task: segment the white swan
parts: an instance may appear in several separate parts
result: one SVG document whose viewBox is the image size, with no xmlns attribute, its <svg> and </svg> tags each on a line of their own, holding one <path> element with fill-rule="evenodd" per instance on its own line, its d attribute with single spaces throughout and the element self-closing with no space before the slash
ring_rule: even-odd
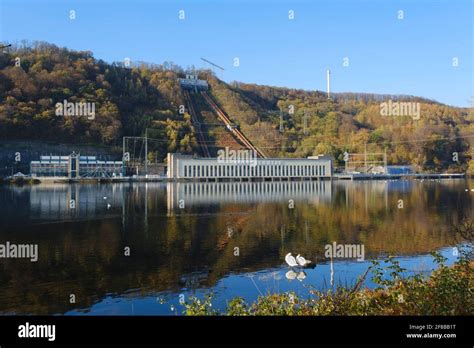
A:
<svg viewBox="0 0 474 348">
<path fill-rule="evenodd" d="M 297 277 L 297 273 L 292 270 L 289 270 L 285 275 L 286 278 L 291 281 L 292 280 L 296 279 Z"/>
<path fill-rule="evenodd" d="M 303 281 L 306 277 L 306 273 L 303 271 L 301 271 L 301 273 L 300 271 L 296 277 L 297 280 L 299 281 Z"/>
<path fill-rule="evenodd" d="M 291 267 L 295 267 L 299 265 L 298 264 L 294 256 L 291 255 L 291 253 L 289 253 L 285 256 L 285 260 L 287 264 Z"/>
<path fill-rule="evenodd" d="M 303 267 L 311 263 L 311 261 L 310 260 L 306 260 L 304 257 L 299 254 L 296 256 L 296 260 L 299 265 Z"/>
</svg>

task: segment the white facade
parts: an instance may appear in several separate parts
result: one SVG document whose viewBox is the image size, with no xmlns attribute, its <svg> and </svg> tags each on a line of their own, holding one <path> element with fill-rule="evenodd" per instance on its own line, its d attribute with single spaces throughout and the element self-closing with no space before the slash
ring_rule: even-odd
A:
<svg viewBox="0 0 474 348">
<path fill-rule="evenodd" d="M 261 178 L 259 179 L 286 178 L 330 178 L 332 175 L 332 163 L 331 159 L 324 157 L 319 158 L 297 159 L 286 158 L 276 159 L 263 159 L 257 158 L 246 160 L 223 160 L 215 158 L 192 158 L 191 156 L 176 154 L 168 154 L 168 178 L 173 179 L 188 179 L 192 180 L 207 179 L 240 179 L 245 178 L 250 179 Z"/>
<path fill-rule="evenodd" d="M 66 177 L 70 178 L 85 177 L 106 177 L 121 176 L 123 171 L 123 161 L 103 161 L 97 160 L 95 156 L 81 156 L 74 153 L 68 156 L 40 156 L 40 161 L 30 161 L 30 172 L 33 177 Z"/>
</svg>

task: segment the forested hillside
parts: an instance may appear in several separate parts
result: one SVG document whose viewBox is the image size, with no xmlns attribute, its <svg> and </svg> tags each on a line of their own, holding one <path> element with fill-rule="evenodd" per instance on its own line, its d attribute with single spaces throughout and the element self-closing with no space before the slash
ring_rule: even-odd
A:
<svg viewBox="0 0 474 348">
<path fill-rule="evenodd" d="M 292 156 L 299 157 L 330 153 L 342 165 L 344 152 L 364 152 L 365 148 L 370 152 L 387 152 L 388 162 L 394 164 L 412 164 L 423 170 L 447 170 L 456 171 L 468 169 L 474 170 L 472 147 L 472 136 L 474 136 L 474 114 L 473 110 L 452 107 L 418 97 L 346 93 L 335 94 L 330 101 L 324 93 L 239 83 L 233 83 L 229 86 L 214 78 L 209 78 L 213 93 L 223 108 L 239 122 L 241 127 L 260 148 L 274 156 Z M 418 120 L 408 116 L 381 116 L 380 103 L 390 99 L 395 101 L 420 103 L 420 116 Z M 453 153 L 457 153 L 458 162 L 453 161 Z"/>
<path fill-rule="evenodd" d="M 178 114 L 178 106 L 184 103 L 177 80 L 181 68 L 168 64 L 154 66 L 143 64 L 128 69 L 121 64 L 108 64 L 100 60 L 94 59 L 91 52 L 76 52 L 45 43 L 38 43 L 28 47 L 15 48 L 0 56 L 0 138 L 13 140 L 24 139 L 45 140 L 69 143 L 93 143 L 114 146 L 122 146 L 122 135 L 135 136 L 142 136 L 146 127 L 155 128 L 164 141 L 158 149 L 163 157 L 167 151 L 192 152 L 195 140 L 189 115 Z M 72 103 L 79 102 L 96 103 L 96 116 L 92 121 L 85 117 L 58 117 L 55 113 L 55 104 L 65 100 Z M 20 66 L 15 65 L 18 60 Z"/>
<path fill-rule="evenodd" d="M 12 47 L 0 54 L 0 140 L 35 140 L 76 144 L 94 144 L 116 148 L 122 145 L 122 136 L 142 136 L 148 127 L 149 136 L 158 140 L 152 142 L 149 157 L 161 161 L 167 152 L 197 153 L 196 135 L 189 114 L 178 112 L 184 101 L 177 79 L 184 76 L 185 70 L 171 63 L 158 65 L 133 63 L 130 67 L 118 62 L 110 64 L 94 58 L 91 52 L 77 52 L 45 43 L 36 43 Z M 335 94 L 329 101 L 324 93 L 242 83 L 225 83 L 216 78 L 209 70 L 192 71 L 208 81 L 211 87 L 210 94 L 247 136 L 268 155 L 297 157 L 319 154 L 332 154 L 341 165 L 343 152 L 380 151 L 387 151 L 389 163 L 398 164 L 413 164 L 424 170 L 474 170 L 471 137 L 474 133 L 474 114 L 472 110 L 452 107 L 428 100 L 409 96 L 388 96 L 352 93 Z M 381 116 L 380 103 L 388 99 L 421 103 L 421 114 L 418 120 L 404 116 Z M 56 116 L 55 105 L 64 101 L 96 103 L 96 118 Z M 453 153 L 458 153 L 458 162 L 453 161 Z"/>
</svg>

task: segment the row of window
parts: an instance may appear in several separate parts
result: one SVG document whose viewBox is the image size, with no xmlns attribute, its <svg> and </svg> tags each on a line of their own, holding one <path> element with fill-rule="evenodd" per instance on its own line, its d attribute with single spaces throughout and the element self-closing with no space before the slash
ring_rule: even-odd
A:
<svg viewBox="0 0 474 348">
<path fill-rule="evenodd" d="M 263 185 L 247 185 L 240 183 L 231 183 L 231 186 L 226 183 L 220 183 L 216 185 L 212 185 L 208 183 L 204 184 L 201 183 L 183 186 L 184 193 L 185 195 L 192 194 L 203 195 L 210 194 L 208 195 L 222 194 L 266 194 L 270 193 L 279 194 L 290 193 L 294 194 L 316 192 L 326 192 L 326 186 L 324 181 L 311 181 L 293 182 L 264 182 Z"/>
<path fill-rule="evenodd" d="M 32 164 L 31 163 L 30 172 L 37 176 L 68 176 L 69 172 L 75 172 L 74 168 L 69 168 L 68 164 L 55 164 L 36 163 Z M 98 171 L 107 171 L 105 172 L 120 174 L 122 171 L 122 166 L 113 164 L 87 165 L 80 165 L 79 168 L 80 175 L 84 175 L 91 172 Z"/>
<path fill-rule="evenodd" d="M 311 177 L 326 176 L 326 166 L 313 164 L 309 165 L 287 165 L 283 164 L 275 165 L 259 165 L 255 166 L 249 165 L 240 165 L 236 166 L 230 165 L 184 165 L 184 177 L 187 178 L 201 177 L 205 178 L 220 177 Z"/>
</svg>

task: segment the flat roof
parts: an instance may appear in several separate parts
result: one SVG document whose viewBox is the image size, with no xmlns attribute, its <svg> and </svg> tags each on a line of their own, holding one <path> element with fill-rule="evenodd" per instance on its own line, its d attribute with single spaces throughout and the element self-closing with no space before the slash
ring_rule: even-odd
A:
<svg viewBox="0 0 474 348">
<path fill-rule="evenodd" d="M 241 161 L 255 161 L 253 160 L 262 161 L 316 161 L 330 161 L 333 159 L 329 158 L 294 158 L 250 158 L 243 156 L 241 158 L 229 159 L 224 159 L 220 161 L 226 162 Z M 216 157 L 203 157 L 195 158 L 179 157 L 176 159 L 187 160 L 220 160 L 220 159 Z"/>
</svg>

